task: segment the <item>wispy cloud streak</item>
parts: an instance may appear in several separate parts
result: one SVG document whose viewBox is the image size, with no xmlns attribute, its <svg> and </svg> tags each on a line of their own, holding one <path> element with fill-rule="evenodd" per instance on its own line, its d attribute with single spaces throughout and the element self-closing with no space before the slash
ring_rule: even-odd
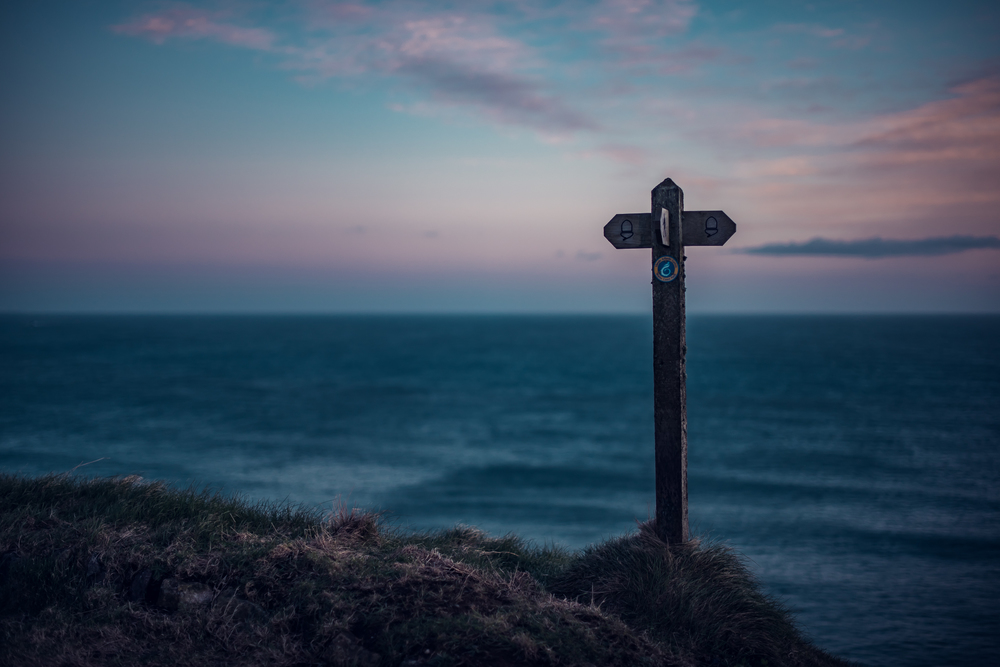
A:
<svg viewBox="0 0 1000 667">
<path fill-rule="evenodd" d="M 939 256 L 977 249 L 993 249 L 1000 248 L 1000 238 L 993 236 L 975 236 L 955 235 L 953 236 L 906 240 L 885 239 L 878 237 L 854 240 L 833 240 L 818 237 L 802 243 L 769 244 L 743 249 L 739 252 L 750 254 L 778 256 L 828 256 L 857 257 L 874 259 L 889 257 L 922 256 Z"/>
<path fill-rule="evenodd" d="M 403 81 L 438 105 L 470 108 L 494 123 L 532 128 L 551 137 L 598 129 L 600 124 L 569 101 L 561 88 L 551 80 L 552 63 L 544 63 L 525 42 L 501 34 L 498 19 L 471 6 L 466 10 L 442 11 L 405 2 L 389 2 L 376 5 L 333 3 L 314 8 L 305 20 L 290 23 L 291 29 L 280 37 L 266 29 L 241 25 L 250 21 L 181 4 L 159 13 L 142 15 L 111 28 L 117 33 L 144 38 L 161 45 L 170 40 L 212 40 L 273 55 L 281 68 L 300 73 L 296 77 L 306 84 L 322 80 L 374 74 Z M 410 108 L 406 105 L 393 105 L 398 109 Z M 417 105 L 426 112 L 427 104 Z"/>
<path fill-rule="evenodd" d="M 274 48 L 275 36 L 270 30 L 252 27 L 245 27 L 222 21 L 213 13 L 186 6 L 178 6 L 158 14 L 147 14 L 133 19 L 125 23 L 112 26 L 112 30 L 120 34 L 143 37 L 160 45 L 169 39 L 212 39 L 228 45 L 258 50 L 268 51 Z"/>
<path fill-rule="evenodd" d="M 210 41 L 259 52 L 261 62 L 289 71 L 295 79 L 310 86 L 337 79 L 353 87 L 376 87 L 388 93 L 387 108 L 415 115 L 446 118 L 465 115 L 493 127 L 526 128 L 550 144 L 564 146 L 571 155 L 614 161 L 625 171 L 682 168 L 736 189 L 753 182 L 751 196 L 767 199 L 770 219 L 785 225 L 772 211 L 780 205 L 791 220 L 810 214 L 817 233 L 838 236 L 836 225 L 888 221 L 897 226 L 872 227 L 883 234 L 906 236 L 940 232 L 924 222 L 946 211 L 962 223 L 950 231 L 993 233 L 1000 191 L 994 186 L 1000 176 L 1000 77 L 994 72 L 885 111 L 884 101 L 870 111 L 806 113 L 798 102 L 819 96 L 835 107 L 847 93 L 857 95 L 821 56 L 845 40 L 860 40 L 883 29 L 872 23 L 831 21 L 768 23 L 763 36 L 794 44 L 811 71 L 788 76 L 784 70 L 757 82 L 768 50 L 750 51 L 745 41 L 712 38 L 702 28 L 719 19 L 692 0 L 613 0 L 528 2 L 398 0 L 368 1 L 305 0 L 274 6 L 211 0 L 218 12 L 180 3 L 121 22 L 114 31 L 160 44 L 176 41 Z M 841 193 L 851 191 L 850 206 Z M 840 59 L 860 55 L 841 52 Z M 747 92 L 765 93 L 765 100 Z"/>
<path fill-rule="evenodd" d="M 484 71 L 466 67 L 456 61 L 428 59 L 411 59 L 399 67 L 398 71 L 429 85 L 435 98 L 443 102 L 473 105 L 493 119 L 505 124 L 519 124 L 546 131 L 560 132 L 598 129 L 598 123 L 563 103 L 556 96 L 544 93 L 543 86 L 527 79 L 498 72 Z"/>
<path fill-rule="evenodd" d="M 602 0 L 586 3 L 563 1 L 542 4 L 522 1 L 498 5 L 491 2 L 437 3 L 424 0 L 387 0 L 383 2 L 306 0 L 263 12 L 259 5 L 226 3 L 213 10 L 184 3 L 169 5 L 157 12 L 141 14 L 111 27 L 116 33 L 142 38 L 161 45 L 173 41 L 212 41 L 266 53 L 278 67 L 295 73 L 296 80 L 309 85 L 336 78 L 380 77 L 405 84 L 407 92 L 425 98 L 414 104 L 393 104 L 395 110 L 419 109 L 424 115 L 438 108 L 463 108 L 494 124 L 532 128 L 547 138 L 561 139 L 608 128 L 593 110 L 594 100 L 581 94 L 582 86 L 613 73 L 681 74 L 725 56 L 723 48 L 679 42 L 699 11 L 694 0 Z M 571 40 L 553 41 L 552 35 L 577 35 L 581 43 L 572 47 Z"/>
</svg>

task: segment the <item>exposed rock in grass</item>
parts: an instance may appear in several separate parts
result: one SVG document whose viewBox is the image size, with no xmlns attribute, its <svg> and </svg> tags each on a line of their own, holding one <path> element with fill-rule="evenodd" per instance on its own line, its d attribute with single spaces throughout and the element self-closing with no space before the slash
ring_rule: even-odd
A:
<svg viewBox="0 0 1000 667">
<path fill-rule="evenodd" d="M 555 548 L 533 548 L 512 536 L 492 538 L 465 526 L 432 534 L 403 535 L 383 527 L 376 515 L 348 512 L 326 517 L 296 507 L 263 505 L 131 479 L 80 481 L 65 477 L 24 478 L 0 475 L 0 636 L 0 665 L 355 665 L 359 666 L 532 665 L 844 665 L 806 642 L 795 629 L 787 612 L 760 592 L 738 557 L 722 547 L 702 547 L 694 543 L 669 548 L 647 530 L 573 554 Z"/>
</svg>

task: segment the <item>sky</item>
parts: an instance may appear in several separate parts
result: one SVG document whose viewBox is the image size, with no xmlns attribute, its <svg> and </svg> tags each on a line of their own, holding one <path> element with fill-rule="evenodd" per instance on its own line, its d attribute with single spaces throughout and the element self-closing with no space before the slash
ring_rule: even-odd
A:
<svg viewBox="0 0 1000 667">
<path fill-rule="evenodd" d="M 651 305 L 649 250 L 615 250 L 601 232 L 615 213 L 650 211 L 650 189 L 669 176 L 684 190 L 686 210 L 725 210 L 739 228 L 724 247 L 689 247 L 686 280 L 689 313 L 1000 312 L 1000 4 L 985 2 L 840 2 L 651 0 L 464 2 L 385 1 L 11 2 L 0 9 L 0 312 L 420 313 L 648 313 Z"/>
</svg>

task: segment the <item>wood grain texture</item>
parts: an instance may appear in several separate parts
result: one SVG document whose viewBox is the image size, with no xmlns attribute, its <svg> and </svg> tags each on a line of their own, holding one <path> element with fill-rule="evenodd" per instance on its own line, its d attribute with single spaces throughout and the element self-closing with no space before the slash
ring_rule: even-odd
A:
<svg viewBox="0 0 1000 667">
<path fill-rule="evenodd" d="M 662 244 L 658 229 L 652 236 L 652 262 L 667 254 L 677 262 L 679 274 L 671 283 L 652 279 L 655 448 L 656 524 L 658 535 L 670 544 L 688 540 L 687 473 L 685 294 L 684 253 L 682 242 L 683 191 L 670 179 L 666 179 L 651 191 L 651 219 L 659 220 L 662 207 L 669 211 L 669 237 L 675 241 L 668 247 Z"/>
</svg>

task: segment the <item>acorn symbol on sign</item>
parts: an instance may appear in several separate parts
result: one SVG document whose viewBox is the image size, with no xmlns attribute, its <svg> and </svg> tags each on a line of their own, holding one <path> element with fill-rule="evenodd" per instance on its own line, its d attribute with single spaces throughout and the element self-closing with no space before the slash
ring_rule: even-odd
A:
<svg viewBox="0 0 1000 667">
<path fill-rule="evenodd" d="M 622 221 L 621 226 L 621 237 L 623 241 L 630 239 L 634 235 L 632 222 L 628 219 Z"/>
<path fill-rule="evenodd" d="M 707 237 L 711 237 L 718 233 L 718 220 L 713 216 L 708 218 L 705 222 L 705 232 Z"/>
</svg>

